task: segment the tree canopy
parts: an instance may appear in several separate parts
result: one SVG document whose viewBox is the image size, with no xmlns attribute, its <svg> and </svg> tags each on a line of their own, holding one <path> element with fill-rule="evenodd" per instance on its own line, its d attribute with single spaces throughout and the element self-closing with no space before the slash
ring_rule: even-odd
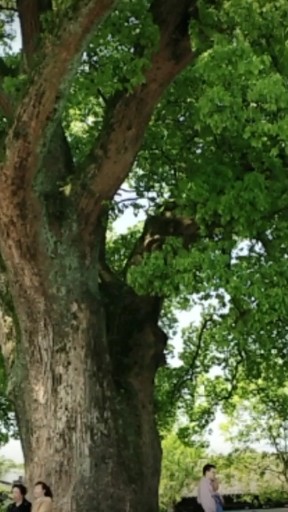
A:
<svg viewBox="0 0 288 512">
<path fill-rule="evenodd" d="M 116 195 L 110 207 L 111 224 L 128 206 L 136 212 L 143 210 L 151 222 L 151 245 L 137 260 L 134 246 L 142 227 L 137 226 L 120 237 L 114 234 L 108 241 L 108 258 L 117 273 L 140 291 L 165 295 L 164 322 L 171 318 L 171 305 L 189 308 L 193 302 L 215 300 L 210 322 L 219 352 L 209 364 L 206 353 L 213 352 L 211 341 L 207 341 L 205 357 L 207 366 L 220 365 L 233 355 L 251 365 L 248 371 L 257 371 L 254 361 L 262 353 L 273 353 L 284 359 L 286 332 L 286 238 L 287 221 L 286 120 L 287 106 L 286 25 L 279 22 L 287 17 L 287 7 L 284 1 L 270 2 L 247 2 L 239 9 L 237 2 L 221 2 L 219 6 L 201 1 L 197 5 L 197 14 L 191 22 L 190 33 L 194 57 L 192 64 L 173 83 L 156 109 L 134 166 L 127 182 L 128 191 Z M 158 43 L 159 35 L 149 11 L 150 1 L 119 2 L 87 46 L 77 68 L 63 108 L 64 125 L 78 170 L 76 174 L 58 178 L 54 184 L 38 179 L 37 186 L 41 194 L 53 193 L 52 186 L 58 190 L 59 204 L 68 200 L 80 178 L 79 172 L 110 113 L 120 91 L 130 91 L 145 80 L 145 70 Z M 2 138 L 9 124 L 8 99 L 15 105 L 26 91 L 28 79 L 19 54 L 13 50 L 13 32 L 16 8 L 13 1 L 1 3 L 3 54 L 1 58 L 2 86 Z M 42 20 L 45 28 L 56 34 L 62 17 L 67 15 L 69 3 L 54 2 L 53 13 L 43 8 Z M 157 251 L 159 240 L 156 223 L 163 213 L 167 220 L 168 236 L 164 229 L 161 251 Z M 173 223 L 179 220 L 176 240 L 173 234 Z"/>
</svg>

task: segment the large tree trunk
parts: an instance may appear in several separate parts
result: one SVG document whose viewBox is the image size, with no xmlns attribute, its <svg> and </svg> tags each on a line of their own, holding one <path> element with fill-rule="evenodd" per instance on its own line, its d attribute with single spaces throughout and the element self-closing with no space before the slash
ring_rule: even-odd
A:
<svg viewBox="0 0 288 512">
<path fill-rule="evenodd" d="M 0 296 L 2 300 L 2 349 L 13 381 L 12 385 L 29 484 L 41 478 L 50 484 L 55 494 L 55 512 L 121 512 L 156 512 L 161 453 L 153 410 L 153 383 L 165 343 L 165 337 L 157 325 L 160 311 L 160 300 L 137 296 L 123 281 L 100 274 L 101 247 L 105 253 L 101 216 L 133 165 L 154 109 L 169 84 L 192 60 L 188 21 L 196 9 L 194 0 L 152 0 L 150 13 L 159 29 L 159 39 L 149 67 L 143 70 L 143 83 L 110 98 L 105 107 L 103 127 L 85 161 L 75 171 L 70 147 L 61 126 L 60 106 L 65 95 L 64 85 L 88 35 L 92 36 L 94 26 L 118 3 L 112 0 L 82 0 L 73 3 L 56 37 L 46 33 L 46 43 L 34 60 L 42 25 L 41 13 L 52 6 L 50 2 L 29 2 L 31 9 L 19 9 L 27 68 L 39 62 L 39 69 L 32 73 L 30 86 L 14 112 L 14 107 L 0 91 L 2 108 L 11 125 L 7 133 L 5 159 L 0 168 L 0 254 L 6 266 L 7 289 Z M 16 349 L 11 356 L 11 325 L 4 318 L 13 318 Z M 63 193 L 63 184 L 72 183 L 70 198 Z M 149 245 L 142 239 L 143 252 L 147 251 Z"/>
<path fill-rule="evenodd" d="M 17 388 L 16 405 L 29 485 L 40 479 L 50 484 L 55 494 L 55 511 L 140 512 L 153 512 L 158 510 L 158 490 L 161 455 L 153 408 L 153 381 L 165 342 L 162 331 L 157 327 L 157 313 L 154 300 L 138 297 L 128 287 L 115 282 L 98 288 L 81 261 L 83 275 L 87 275 L 87 287 L 84 278 L 79 286 L 75 280 L 73 289 L 67 286 L 67 281 L 73 282 L 72 270 L 69 276 L 69 258 L 65 259 L 61 252 L 56 265 L 62 266 L 62 283 L 58 283 L 58 294 L 44 295 L 43 287 L 23 289 L 18 280 L 14 295 L 21 339 L 21 351 L 17 356 Z M 25 284 L 30 279 L 26 274 Z"/>
</svg>

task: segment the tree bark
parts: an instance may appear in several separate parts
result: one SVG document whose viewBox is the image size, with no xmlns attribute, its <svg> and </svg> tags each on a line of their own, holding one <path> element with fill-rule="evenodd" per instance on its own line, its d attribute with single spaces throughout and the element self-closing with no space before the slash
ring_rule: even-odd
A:
<svg viewBox="0 0 288 512">
<path fill-rule="evenodd" d="M 32 294 L 19 285 L 12 290 L 14 296 L 21 335 L 21 347 L 15 355 L 16 379 L 14 394 L 29 486 L 41 479 L 50 484 L 55 494 L 55 512 L 89 511 L 106 512 L 110 511 L 153 512 L 158 511 L 158 488 L 160 472 L 161 451 L 154 416 L 153 384 L 155 374 L 160 363 L 166 339 L 157 325 L 159 312 L 156 299 L 138 296 L 127 286 L 115 281 L 98 286 L 92 283 L 84 261 L 78 261 L 85 277 L 78 286 L 75 278 L 73 294 L 67 284 L 69 258 L 62 258 L 62 287 L 62 296 L 43 292 L 47 284 L 34 289 Z"/>
</svg>

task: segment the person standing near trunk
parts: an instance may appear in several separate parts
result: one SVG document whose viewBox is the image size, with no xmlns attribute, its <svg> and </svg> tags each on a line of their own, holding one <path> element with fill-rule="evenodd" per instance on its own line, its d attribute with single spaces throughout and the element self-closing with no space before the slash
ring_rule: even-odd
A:
<svg viewBox="0 0 288 512">
<path fill-rule="evenodd" d="M 41 481 L 40 481 L 35 484 L 34 489 L 34 500 L 32 510 L 32 512 L 52 512 L 53 505 L 52 502 L 53 495 L 51 490 L 49 486 L 45 483 Z"/>
<path fill-rule="evenodd" d="M 198 503 L 202 508 L 206 512 L 218 512 L 217 509 L 215 497 L 215 492 L 213 486 L 213 482 L 216 477 L 216 466 L 212 464 L 206 464 L 203 468 L 203 476 L 199 482 L 197 499 Z"/>
<path fill-rule="evenodd" d="M 7 512 L 31 512 L 31 503 L 26 499 L 27 489 L 23 484 L 19 483 L 20 484 L 16 483 L 12 486 L 12 495 L 13 503 L 8 506 L 7 508 Z"/>
</svg>

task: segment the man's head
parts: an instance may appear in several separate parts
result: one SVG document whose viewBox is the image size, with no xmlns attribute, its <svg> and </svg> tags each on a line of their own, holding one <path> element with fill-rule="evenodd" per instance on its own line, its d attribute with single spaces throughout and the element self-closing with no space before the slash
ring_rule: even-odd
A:
<svg viewBox="0 0 288 512">
<path fill-rule="evenodd" d="M 17 503 L 23 501 L 27 493 L 27 489 L 26 488 L 23 484 L 19 483 L 19 484 L 17 483 L 12 486 L 12 493 L 13 501 Z"/>
<path fill-rule="evenodd" d="M 203 476 L 210 479 L 210 480 L 214 480 L 216 476 L 216 466 L 212 464 L 206 464 L 203 468 Z"/>
</svg>

